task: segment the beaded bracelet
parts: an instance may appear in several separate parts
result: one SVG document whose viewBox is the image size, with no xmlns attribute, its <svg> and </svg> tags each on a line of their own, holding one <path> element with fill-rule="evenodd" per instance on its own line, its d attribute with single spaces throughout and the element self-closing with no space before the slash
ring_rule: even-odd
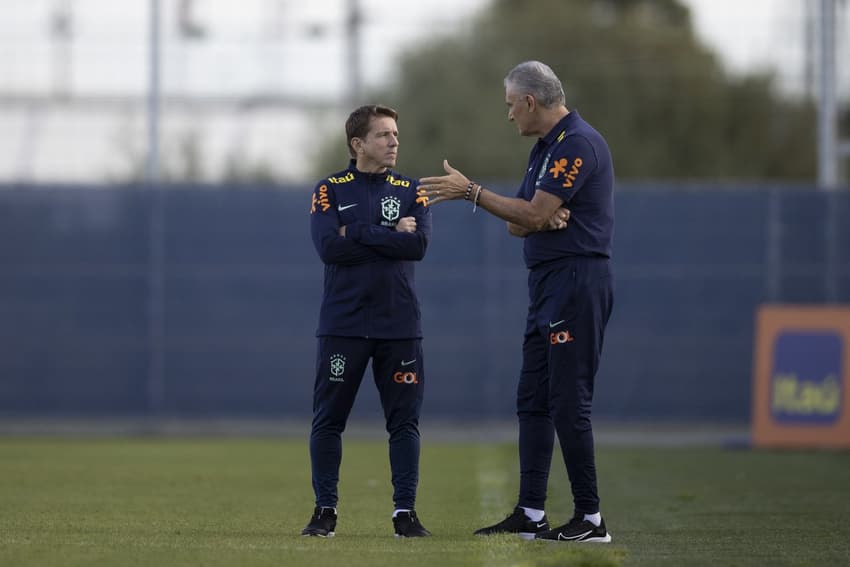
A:
<svg viewBox="0 0 850 567">
<path fill-rule="evenodd" d="M 472 190 L 475 184 L 473 181 L 470 181 L 467 186 L 464 198 L 464 200 L 470 200 Z"/>
</svg>

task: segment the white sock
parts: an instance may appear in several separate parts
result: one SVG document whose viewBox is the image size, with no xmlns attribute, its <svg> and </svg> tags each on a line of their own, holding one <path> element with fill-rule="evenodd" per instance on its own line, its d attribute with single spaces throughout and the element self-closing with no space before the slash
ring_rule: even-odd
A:
<svg viewBox="0 0 850 567">
<path fill-rule="evenodd" d="M 407 509 L 396 509 L 393 514 L 392 517 L 392 518 L 396 518 L 397 515 L 401 512 L 411 512 L 411 510 Z"/>
<path fill-rule="evenodd" d="M 543 510 L 536 509 L 524 507 L 521 507 L 527 517 L 531 520 L 535 522 L 540 522 L 545 515 L 545 511 Z"/>
<path fill-rule="evenodd" d="M 601 523 L 602 518 L 600 512 L 593 514 L 584 514 L 584 520 L 589 521 L 598 527 Z"/>
</svg>

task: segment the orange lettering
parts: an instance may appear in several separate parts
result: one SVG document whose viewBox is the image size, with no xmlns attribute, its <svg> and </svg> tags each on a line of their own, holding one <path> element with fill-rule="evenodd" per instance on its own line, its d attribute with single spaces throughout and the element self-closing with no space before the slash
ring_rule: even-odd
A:
<svg viewBox="0 0 850 567">
<path fill-rule="evenodd" d="M 555 333 L 550 333 L 550 342 L 552 345 L 561 344 L 574 341 L 574 337 L 572 337 L 568 330 Z"/>
<path fill-rule="evenodd" d="M 328 210 L 331 206 L 329 202 L 327 185 L 323 185 L 319 187 L 319 195 L 317 199 L 314 192 L 313 199 L 313 203 L 311 209 L 311 213 L 315 212 L 315 208 L 317 204 L 321 206 L 323 212 Z"/>
<path fill-rule="evenodd" d="M 396 372 L 393 376 L 394 382 L 401 384 L 418 384 L 418 379 L 416 373 L 412 372 Z"/>
<path fill-rule="evenodd" d="M 562 186 L 566 188 L 573 188 L 573 183 L 578 175 L 580 167 L 583 165 L 583 160 L 580 158 L 576 158 L 570 170 L 569 174 L 565 175 L 565 180 Z"/>
</svg>

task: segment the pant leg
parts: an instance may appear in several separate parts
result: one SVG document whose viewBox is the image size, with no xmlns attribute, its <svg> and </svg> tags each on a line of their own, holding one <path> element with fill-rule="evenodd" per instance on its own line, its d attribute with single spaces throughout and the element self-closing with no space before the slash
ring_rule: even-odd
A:
<svg viewBox="0 0 850 567">
<path fill-rule="evenodd" d="M 518 505 L 538 509 L 544 509 L 547 495 L 547 488 L 554 442 L 554 426 L 549 412 L 548 397 L 549 393 L 548 352 L 548 337 L 541 331 L 537 322 L 540 304 L 532 298 L 529 308 L 522 352 L 522 365 L 517 390 L 517 412 L 519 428 L 519 441 L 520 481 Z M 535 287 L 535 275 L 529 274 L 530 289 Z"/>
<path fill-rule="evenodd" d="M 310 439 L 310 450 L 312 470 L 312 482 L 317 506 L 336 507 L 338 499 L 337 489 L 342 452 L 341 434 L 344 430 L 371 353 L 371 342 L 366 339 L 339 337 L 319 337 L 313 400 L 313 418 Z"/>
<path fill-rule="evenodd" d="M 389 435 L 389 457 L 394 490 L 393 497 L 396 509 L 414 509 L 419 475 L 420 437 L 418 426 L 419 417 L 424 395 L 425 369 L 421 338 L 405 340 L 387 340 L 378 342 L 372 364 L 374 378 L 380 397 L 386 421 L 386 428 Z"/>
<path fill-rule="evenodd" d="M 606 261 L 582 259 L 560 271 L 552 284 L 570 292 L 559 295 L 564 301 L 553 301 L 551 320 L 560 323 L 550 330 L 549 353 L 550 379 L 549 406 L 571 484 L 576 513 L 594 513 L 599 511 L 599 502 L 595 462 L 595 451 L 591 420 L 594 385 L 601 355 L 605 327 L 609 318 L 613 303 L 612 277 Z"/>
</svg>

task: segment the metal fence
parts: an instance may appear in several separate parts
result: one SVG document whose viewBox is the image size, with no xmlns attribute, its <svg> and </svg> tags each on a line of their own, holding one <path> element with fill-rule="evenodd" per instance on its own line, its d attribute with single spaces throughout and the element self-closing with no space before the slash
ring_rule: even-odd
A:
<svg viewBox="0 0 850 567">
<path fill-rule="evenodd" d="M 323 270 L 309 238 L 309 189 L 171 187 L 167 189 L 27 186 L 0 189 L 0 417 L 198 417 L 305 418 L 310 415 L 315 353 L 315 334 Z M 820 193 L 809 187 L 739 187 L 729 188 L 622 185 L 618 191 L 615 249 L 616 295 L 596 390 L 595 415 L 610 419 L 743 421 L 749 418 L 754 312 L 759 303 L 848 303 L 850 294 L 850 191 Z M 426 258 L 416 270 L 422 307 L 428 382 L 424 412 L 431 417 L 483 419 L 511 418 L 527 299 L 520 241 L 508 236 L 501 221 L 456 203 L 434 208 L 434 235 Z M 376 416 L 377 396 L 367 377 L 353 413 Z"/>
</svg>

